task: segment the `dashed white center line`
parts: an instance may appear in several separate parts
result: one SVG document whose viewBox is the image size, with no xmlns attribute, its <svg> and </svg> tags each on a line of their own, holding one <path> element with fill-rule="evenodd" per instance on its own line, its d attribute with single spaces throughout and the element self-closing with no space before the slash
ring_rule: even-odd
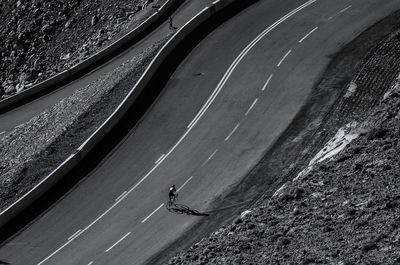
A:
<svg viewBox="0 0 400 265">
<path fill-rule="evenodd" d="M 257 102 L 258 100 L 258 98 L 256 98 L 251 105 L 245 114 L 246 117 L 253 108 Z"/>
<path fill-rule="evenodd" d="M 108 252 L 117 245 L 121 242 L 132 233 L 130 232 L 129 232 L 125 235 L 110 247 L 105 251 L 107 253 Z"/>
<path fill-rule="evenodd" d="M 319 28 L 317 27 L 315 27 L 315 28 L 305 35 L 299 42 L 300 43 L 301 43 L 306 39 Z"/>
<path fill-rule="evenodd" d="M 218 151 L 218 149 L 216 149 L 206 160 L 201 166 L 202 167 L 208 163 Z"/>
<path fill-rule="evenodd" d="M 164 158 L 165 154 L 162 154 L 160 158 L 154 163 L 157 164 Z"/>
<path fill-rule="evenodd" d="M 140 222 L 143 223 L 144 223 L 153 215 L 162 207 L 164 206 L 164 203 L 163 203 L 150 214 L 144 219 Z"/>
<path fill-rule="evenodd" d="M 289 50 L 282 58 L 278 64 L 277 63 L 277 67 L 281 67 L 280 66 L 292 51 L 293 50 Z"/>
<path fill-rule="evenodd" d="M 349 6 L 341 10 L 339 13 L 343 13 L 352 7 L 352 5 L 349 5 Z"/>
<path fill-rule="evenodd" d="M 240 123 L 238 123 L 229 134 L 225 139 L 225 141 L 228 141 L 229 139 L 239 127 L 240 125 Z"/>
<path fill-rule="evenodd" d="M 262 88 L 261 91 L 264 91 L 270 82 L 273 76 L 273 74 L 271 74 Z"/>
<path fill-rule="evenodd" d="M 115 201 L 118 201 L 122 199 L 123 197 L 127 192 L 128 191 L 124 191 L 120 196 L 115 199 Z"/>
<path fill-rule="evenodd" d="M 81 231 L 81 229 L 80 229 L 73 234 L 73 235 L 68 238 L 68 240 L 71 240 L 75 238 Z"/>
<path fill-rule="evenodd" d="M 193 176 L 192 176 L 187 180 L 185 181 L 177 191 L 178 192 L 193 178 Z"/>
</svg>

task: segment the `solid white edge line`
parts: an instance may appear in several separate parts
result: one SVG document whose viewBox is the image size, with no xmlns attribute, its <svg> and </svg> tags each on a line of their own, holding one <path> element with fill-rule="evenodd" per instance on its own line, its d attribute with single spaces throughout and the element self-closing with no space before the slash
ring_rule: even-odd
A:
<svg viewBox="0 0 400 265">
<path fill-rule="evenodd" d="M 240 125 L 240 123 L 238 123 L 229 134 L 225 139 L 225 141 L 228 141 L 229 139 L 239 127 Z"/>
<path fill-rule="evenodd" d="M 120 239 L 116 242 L 104 252 L 108 253 L 106 252 L 108 252 L 117 245 L 121 242 L 132 233 L 130 232 L 129 232 Z"/>
<path fill-rule="evenodd" d="M 67 239 L 70 240 L 76 237 L 81 231 L 81 229 L 80 229 L 77 231 L 72 235 Z"/>
<path fill-rule="evenodd" d="M 213 157 L 218 151 L 218 149 L 216 149 L 206 160 L 201 166 L 202 167 L 209 162 L 209 159 L 210 161 Z"/>
<path fill-rule="evenodd" d="M 128 191 L 125 191 L 114 200 L 117 201 L 118 201 L 122 199 L 123 197 L 127 192 Z"/>
<path fill-rule="evenodd" d="M 178 192 L 193 178 L 193 176 L 190 177 L 190 178 L 185 181 L 177 191 Z"/>
<path fill-rule="evenodd" d="M 352 5 L 349 5 L 349 6 L 341 10 L 339 13 L 343 13 L 352 7 Z"/>
<path fill-rule="evenodd" d="M 165 155 L 166 154 L 162 154 L 159 159 L 154 163 L 157 164 L 158 164 Z"/>
<path fill-rule="evenodd" d="M 306 39 L 319 28 L 317 27 L 316 27 L 313 29 L 308 33 L 300 40 L 299 39 L 299 43 L 301 43 Z"/>
<path fill-rule="evenodd" d="M 261 90 L 262 91 L 264 91 L 270 82 L 273 76 L 273 74 L 270 74 L 269 78 L 267 80 Z"/>
<path fill-rule="evenodd" d="M 318 0 L 309 0 L 309 1 L 298 7 L 287 14 L 278 20 L 266 29 L 255 38 L 239 55 L 230 66 L 214 91 L 207 101 L 188 126 L 189 129 L 193 127 L 209 107 L 221 90 L 234 70 L 241 61 L 252 48 L 264 37 L 275 28 L 295 14 Z"/>
<path fill-rule="evenodd" d="M 293 10 L 283 17 L 277 21 L 272 25 L 264 31 L 254 40 L 248 46 L 250 50 L 254 45 L 258 43 L 260 39 L 266 35 L 276 27 L 289 18 L 303 9 L 319 0 L 310 0 L 297 8 Z M 137 183 L 124 195 L 124 199 L 126 197 L 142 183 L 151 174 L 155 171 L 158 167 L 176 148 L 186 137 L 193 127 L 194 126 L 190 126 L 187 130 L 170 150 L 163 158 L 160 163 L 156 165 Z M 96 134 L 113 116 L 126 101 L 129 95 L 133 93 L 134 89 L 129 92 L 129 93 L 125 98 L 120 104 L 108 118 L 77 150 L 80 150 L 90 141 L 92 136 Z M 98 217 L 90 224 L 86 228 L 82 230 L 81 235 L 101 219 L 120 203 L 123 199 L 121 200 L 115 203 Z M 36 265 L 41 265 L 60 251 L 72 242 L 72 240 L 65 243 L 58 248 L 49 255 L 39 263 Z M 233 67 L 234 64 L 239 63 L 248 52 L 242 51 L 242 55 L 236 58 L 234 62 L 225 74 L 224 77 L 229 76 L 236 66 Z M 188 24 L 192 21 L 196 19 L 201 13 L 208 9 L 207 6 L 195 16 L 176 32 L 174 36 L 179 34 L 184 28 Z M 220 81 L 221 86 L 217 86 L 216 90 L 213 92 L 216 92 L 214 98 L 218 95 L 219 92 L 222 88 L 226 81 Z M 208 105 L 202 113 L 198 112 L 198 117 L 195 123 L 197 122 L 208 108 Z M 170 43 L 172 38 L 162 47 L 165 47 Z M 157 53 L 156 57 L 164 50 L 162 49 Z M 145 77 L 142 75 L 138 82 Z M 155 61 L 155 57 L 152 62 Z M 150 65 L 146 70 L 150 67 L 152 63 Z M 205 104 L 203 108 L 206 106 Z"/>
<path fill-rule="evenodd" d="M 246 117 L 253 108 L 257 102 L 258 100 L 258 98 L 256 98 L 251 105 L 245 114 Z"/>
<path fill-rule="evenodd" d="M 280 67 L 281 65 L 292 51 L 293 50 L 289 50 L 282 58 L 277 65 L 277 67 Z"/>
<path fill-rule="evenodd" d="M 140 222 L 143 223 L 144 223 L 153 215 L 162 207 L 164 206 L 164 203 L 163 203 L 158 207 L 150 214 L 144 219 Z"/>
</svg>

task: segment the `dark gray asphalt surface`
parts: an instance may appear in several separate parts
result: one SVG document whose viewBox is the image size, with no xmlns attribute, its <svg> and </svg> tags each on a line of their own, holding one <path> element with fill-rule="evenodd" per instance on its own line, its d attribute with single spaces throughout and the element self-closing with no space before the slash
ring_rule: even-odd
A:
<svg viewBox="0 0 400 265">
<path fill-rule="evenodd" d="M 268 0 L 255 4 L 218 28 L 196 47 L 173 74 L 159 98 L 141 121 L 113 151 L 87 177 L 50 209 L 0 248 L 0 260 L 15 264 L 141 264 L 152 255 L 177 238 L 198 220 L 205 217 L 178 215 L 169 212 L 165 206 L 169 186 L 174 183 L 180 188 L 179 203 L 201 212 L 205 211 L 212 200 L 227 191 L 245 175 L 257 162 L 265 151 L 285 129 L 303 104 L 313 85 L 319 78 L 332 55 L 364 29 L 400 7 L 398 0 L 317 0 L 289 17 L 285 16 L 306 2 L 289 0 Z M 286 18 L 279 23 L 246 53 L 228 76 L 223 77 L 238 55 L 262 32 L 282 18 Z M 191 127 L 187 127 L 214 91 L 219 91 L 200 119 Z M 223 86 L 217 85 L 225 79 Z"/>
</svg>

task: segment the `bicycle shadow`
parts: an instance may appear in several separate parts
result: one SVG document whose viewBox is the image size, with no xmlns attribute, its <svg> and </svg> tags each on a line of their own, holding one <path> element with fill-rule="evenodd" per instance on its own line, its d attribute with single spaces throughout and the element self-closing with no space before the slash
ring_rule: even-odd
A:
<svg viewBox="0 0 400 265">
<path fill-rule="evenodd" d="M 176 214 L 184 214 L 198 216 L 209 216 L 209 214 L 207 213 L 203 213 L 189 207 L 189 206 L 181 204 L 174 204 L 170 206 L 167 205 L 167 208 L 169 212 Z"/>
</svg>

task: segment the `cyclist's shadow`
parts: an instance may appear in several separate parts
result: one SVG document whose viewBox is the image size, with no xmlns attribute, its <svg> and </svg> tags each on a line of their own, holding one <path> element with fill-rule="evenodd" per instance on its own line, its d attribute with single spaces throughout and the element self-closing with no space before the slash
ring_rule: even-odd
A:
<svg viewBox="0 0 400 265">
<path fill-rule="evenodd" d="M 188 206 L 182 204 L 178 204 L 168 205 L 167 203 L 167 209 L 172 213 L 179 214 L 183 214 L 199 216 L 209 216 L 209 214 L 200 212 L 196 210 L 192 209 Z"/>
</svg>

